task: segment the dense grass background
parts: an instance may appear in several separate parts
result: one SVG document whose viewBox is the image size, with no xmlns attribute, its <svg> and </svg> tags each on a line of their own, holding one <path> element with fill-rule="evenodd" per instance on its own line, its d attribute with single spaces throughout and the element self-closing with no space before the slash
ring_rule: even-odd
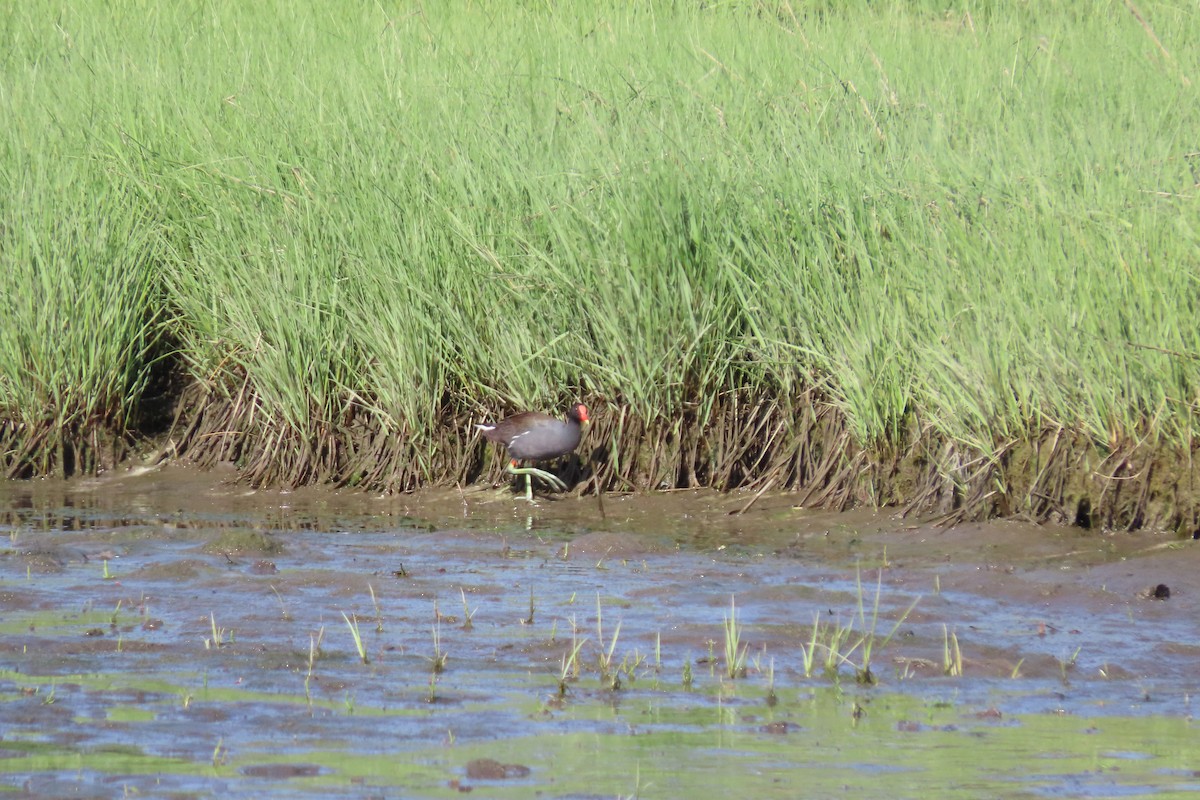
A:
<svg viewBox="0 0 1200 800">
<path fill-rule="evenodd" d="M 935 435 L 987 458 L 1012 442 L 1060 426 L 1111 448 L 1132 439 L 1188 448 L 1196 436 L 1200 387 L 1200 96 L 1200 13 L 1192 3 L 1147 2 L 1098 1 L 1071 3 L 566 3 L 494 10 L 483 4 L 359 4 L 298 8 L 290 4 L 20 3 L 0 15 L 0 176 L 0 253 L 6 322 L 0 335 L 0 420 L 11 426 L 75 418 L 127 433 L 158 347 L 174 348 L 199 392 L 190 410 L 225 409 L 217 427 L 240 435 L 239 460 L 288 463 L 284 477 L 400 484 L 468 475 L 471 443 L 445 437 L 475 414 L 603 400 L 610 457 L 631 462 L 683 433 L 747 426 L 764 397 L 783 428 L 814 393 L 837 409 L 856 448 L 893 448 L 916 435 Z M 675 462 L 628 478 L 654 482 L 695 469 Z M 361 458 L 403 460 L 403 468 L 373 472 Z"/>
</svg>

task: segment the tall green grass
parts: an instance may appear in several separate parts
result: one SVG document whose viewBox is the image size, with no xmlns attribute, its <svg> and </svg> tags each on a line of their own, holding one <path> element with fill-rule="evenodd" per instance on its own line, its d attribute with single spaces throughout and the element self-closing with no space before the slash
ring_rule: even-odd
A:
<svg viewBox="0 0 1200 800">
<path fill-rule="evenodd" d="M 48 229 L 74 224 L 121 244 L 91 258 L 95 282 L 141 312 L 110 348 L 128 359 L 111 391 L 134 405 L 145 374 L 146 298 L 153 297 L 193 381 L 241 414 L 236 423 L 273 456 L 305 459 L 366 427 L 401 439 L 415 475 L 445 478 L 443 426 L 500 409 L 561 407 L 574 395 L 603 400 L 609 415 L 660 437 L 742 423 L 735 403 L 776 397 L 785 417 L 802 391 L 815 387 L 842 412 L 859 446 L 889 445 L 922 428 L 984 453 L 1051 425 L 1081 430 L 1102 443 L 1142 437 L 1182 444 L 1195 438 L 1200 380 L 1198 175 L 1200 12 L 1185 3 L 1139 3 L 1162 48 L 1121 1 L 1075 3 L 961 4 L 903 3 L 563 4 L 496 9 L 474 4 L 294 8 L 283 3 L 125 4 L 116 12 L 31 2 L 5 12 L 0 113 L 27 121 L 0 134 L 3 175 L 14 176 L 31 150 L 50 172 L 31 196 Z M 4 206 L 3 257 L 29 271 L 4 287 L 15 298 L 30 281 L 68 274 L 72 260 L 50 249 L 40 261 L 22 253 L 22 189 Z M 30 414 L 19 343 L 5 344 L 5 415 Z M 69 378 L 78 397 L 97 400 L 96 376 L 111 368 L 60 342 L 90 373 Z M 41 301 L 69 314 L 69 292 L 48 290 Z M 607 427 L 616 458 L 639 445 Z M 85 341 L 111 338 L 101 320 L 86 328 Z M 44 354 L 37 367 L 68 375 Z M 68 170 L 84 170 L 92 183 L 71 182 Z"/>
<path fill-rule="evenodd" d="M 134 423 L 151 370 L 157 295 L 151 260 L 156 242 L 144 219 L 147 210 L 130 199 L 119 184 L 89 163 L 50 165 L 35 157 L 11 159 L 0 168 L 9 190 L 0 195 L 0 294 L 3 317 L 0 329 L 0 465 L 10 476 L 88 471 L 113 463 L 124 451 L 124 440 Z"/>
</svg>

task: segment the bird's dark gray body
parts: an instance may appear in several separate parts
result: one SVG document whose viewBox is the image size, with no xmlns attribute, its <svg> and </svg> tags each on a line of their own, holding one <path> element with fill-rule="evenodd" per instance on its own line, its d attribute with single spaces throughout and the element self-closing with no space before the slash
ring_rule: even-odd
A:
<svg viewBox="0 0 1200 800">
<path fill-rule="evenodd" d="M 540 461 L 550 460 L 573 452 L 579 444 L 582 434 L 581 423 L 587 420 L 587 410 L 580 403 L 569 411 L 565 420 L 537 412 L 527 412 L 508 417 L 494 424 L 477 425 L 487 440 L 504 444 L 510 457 L 517 460 Z"/>
</svg>

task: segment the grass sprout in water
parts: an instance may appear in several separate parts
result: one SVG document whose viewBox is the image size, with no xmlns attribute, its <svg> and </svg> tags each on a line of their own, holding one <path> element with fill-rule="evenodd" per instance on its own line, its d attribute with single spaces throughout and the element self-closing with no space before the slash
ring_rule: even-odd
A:
<svg viewBox="0 0 1200 800">
<path fill-rule="evenodd" d="M 369 664 L 369 658 L 367 650 L 359 629 L 358 620 L 356 615 L 348 615 L 344 612 L 341 613 L 350 631 L 358 656 L 363 664 Z"/>
<path fill-rule="evenodd" d="M 749 645 L 742 642 L 742 629 L 738 621 L 735 598 L 731 595 L 730 614 L 724 618 L 724 651 L 727 676 L 732 679 L 745 677 L 747 672 L 747 653 Z"/>
<path fill-rule="evenodd" d="M 871 667 L 876 654 L 890 643 L 899 629 L 915 608 L 921 598 L 916 598 L 898 617 L 885 635 L 878 633 L 879 611 L 882 589 L 882 568 L 878 572 L 874 596 L 868 613 L 861 573 L 856 574 L 856 612 L 850 622 L 843 624 L 836 619 L 824 623 L 819 612 L 814 612 L 807 641 L 800 645 L 802 670 L 805 677 L 812 678 L 819 664 L 827 677 L 836 680 L 843 665 L 852 668 L 857 682 L 872 685 L 877 679 Z"/>
</svg>

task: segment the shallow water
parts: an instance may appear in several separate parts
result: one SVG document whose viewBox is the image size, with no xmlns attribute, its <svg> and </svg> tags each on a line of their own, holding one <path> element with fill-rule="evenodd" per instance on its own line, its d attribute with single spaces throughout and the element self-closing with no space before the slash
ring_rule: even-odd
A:
<svg viewBox="0 0 1200 800">
<path fill-rule="evenodd" d="M 506 797 L 851 796 L 1165 797 L 1200 790 L 1192 706 L 1200 646 L 1195 543 L 1163 534 L 1110 534 L 1006 522 L 944 529 L 873 513 L 829 514 L 793 508 L 791 496 L 752 496 L 685 493 L 632 497 L 543 499 L 536 508 L 491 489 L 385 498 L 327 491 L 251 492 L 213 475 L 170 468 L 70 483 L 1 484 L 0 505 L 9 539 L 0 553 L 0 784 L 11 796 L 334 797 L 458 796 Z M 728 677 L 728 620 L 737 622 L 745 675 Z M 816 619 L 822 629 L 811 676 L 803 663 Z M 367 659 L 360 658 L 349 621 L 356 621 Z M 860 682 L 868 643 L 872 685 Z M 1168 600 L 1145 596 L 1159 584 L 1170 587 Z"/>
</svg>

